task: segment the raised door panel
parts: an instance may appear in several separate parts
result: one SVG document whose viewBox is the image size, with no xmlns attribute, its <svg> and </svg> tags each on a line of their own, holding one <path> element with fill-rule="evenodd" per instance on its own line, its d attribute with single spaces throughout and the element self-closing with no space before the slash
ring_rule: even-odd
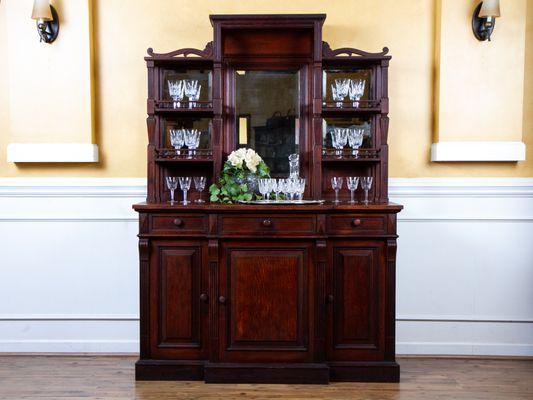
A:
<svg viewBox="0 0 533 400">
<path fill-rule="evenodd" d="M 310 360 L 310 336 L 309 332 L 311 309 L 309 299 L 312 280 L 312 247 L 306 243 L 284 245 L 272 242 L 268 244 L 229 244 L 223 247 L 223 261 L 221 265 L 221 285 L 220 292 L 225 301 L 220 303 L 221 309 L 221 334 L 220 353 L 221 361 L 230 362 L 244 361 L 255 362 L 297 362 Z"/>
<path fill-rule="evenodd" d="M 384 243 L 376 241 L 349 242 L 334 242 L 330 247 L 329 277 L 331 294 L 329 299 L 327 339 L 328 347 L 328 359 L 338 361 L 374 360 L 382 358 L 384 353 L 384 294 L 385 248 Z"/>
<path fill-rule="evenodd" d="M 200 359 L 207 357 L 207 332 L 206 325 L 207 301 L 206 274 L 203 264 L 206 260 L 205 253 L 205 246 L 200 242 L 155 241 L 153 245 L 151 269 L 151 350 L 153 358 Z"/>
</svg>

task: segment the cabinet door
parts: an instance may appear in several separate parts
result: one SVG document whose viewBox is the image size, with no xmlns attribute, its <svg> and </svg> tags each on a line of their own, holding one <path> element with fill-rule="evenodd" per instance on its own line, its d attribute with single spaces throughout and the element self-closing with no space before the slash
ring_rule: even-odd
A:
<svg viewBox="0 0 533 400">
<path fill-rule="evenodd" d="M 222 247 L 220 269 L 219 305 L 220 337 L 220 359 L 224 362 L 299 362 L 311 360 L 312 326 L 314 308 L 309 300 L 313 284 L 313 246 L 307 243 L 269 241 L 265 242 L 229 242 Z"/>
<path fill-rule="evenodd" d="M 328 255 L 328 285 L 330 292 L 327 298 L 328 304 L 327 343 L 328 347 L 327 354 L 328 360 L 342 361 L 378 360 L 384 357 L 384 328 L 385 316 L 384 312 L 385 280 L 385 244 L 380 241 L 334 241 L 329 244 Z"/>
<path fill-rule="evenodd" d="M 207 358 L 207 314 L 208 310 L 207 293 L 207 265 L 206 246 L 203 242 L 191 241 L 178 241 L 162 240 L 152 242 L 150 269 L 150 334 L 151 354 L 152 358 L 166 359 L 183 359 L 190 360 Z"/>
</svg>

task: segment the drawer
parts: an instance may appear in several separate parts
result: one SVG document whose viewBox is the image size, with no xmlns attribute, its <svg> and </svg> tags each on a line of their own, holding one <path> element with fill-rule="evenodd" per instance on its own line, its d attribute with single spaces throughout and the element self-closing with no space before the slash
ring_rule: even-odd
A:
<svg viewBox="0 0 533 400">
<path fill-rule="evenodd" d="M 255 215 L 219 215 L 218 220 L 219 231 L 221 235 L 229 236 L 252 235 L 265 235 L 276 234 L 276 236 L 286 236 L 313 235 L 316 231 L 316 219 L 315 215 Z"/>
<path fill-rule="evenodd" d="M 342 214 L 333 214 L 326 217 L 326 230 L 328 234 L 346 234 L 350 235 L 365 234 L 385 234 L 387 230 L 387 215 L 366 215 L 348 214 L 350 215 Z"/>
<path fill-rule="evenodd" d="M 207 234 L 208 220 L 206 215 L 197 215 L 193 214 L 183 215 L 172 215 L 165 214 L 161 215 L 151 215 L 151 231 L 154 233 L 188 234 Z"/>
</svg>

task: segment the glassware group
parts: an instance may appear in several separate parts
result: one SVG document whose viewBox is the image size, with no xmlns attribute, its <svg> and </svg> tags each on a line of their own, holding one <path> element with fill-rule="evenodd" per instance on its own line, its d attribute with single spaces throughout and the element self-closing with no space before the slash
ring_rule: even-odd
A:
<svg viewBox="0 0 533 400">
<path fill-rule="evenodd" d="M 197 80 L 189 79 L 182 80 L 168 80 L 168 84 L 169 94 L 173 101 L 173 108 L 182 108 L 182 102 L 185 96 L 188 98 L 188 108 L 193 108 L 197 107 L 197 103 L 196 103 L 199 99 L 201 91 L 201 86 Z"/>
<path fill-rule="evenodd" d="M 199 198 L 194 202 L 198 203 L 202 203 L 206 202 L 202 198 L 202 192 L 204 191 L 206 184 L 206 177 L 201 176 L 193 177 L 166 177 L 166 183 L 168 188 L 170 192 L 170 203 L 173 204 L 175 203 L 175 199 L 174 192 L 177 188 L 179 183 L 180 188 L 183 192 L 183 199 L 182 204 L 186 205 L 190 203 L 187 199 L 187 193 L 191 186 L 191 181 L 193 181 L 195 188 L 200 194 Z"/>
<path fill-rule="evenodd" d="M 335 102 L 336 107 L 343 107 L 343 102 L 346 96 L 352 102 L 351 106 L 355 108 L 359 108 L 359 99 L 363 96 L 365 89 L 365 80 L 361 79 L 338 78 L 340 79 L 335 79 L 334 84 L 331 85 L 332 97 Z"/>
<path fill-rule="evenodd" d="M 273 194 L 275 201 L 280 201 L 280 194 L 283 194 L 286 200 L 302 200 L 305 191 L 306 181 L 304 178 L 289 178 L 285 179 L 281 178 L 277 179 L 271 178 L 267 178 L 263 179 L 259 179 L 259 191 L 263 197 L 263 200 L 270 201 Z"/>
<path fill-rule="evenodd" d="M 350 190 L 350 203 L 352 204 L 356 203 L 354 196 L 360 181 L 362 190 L 364 191 L 364 199 L 363 204 L 368 205 L 369 203 L 369 198 L 368 194 L 372 186 L 373 178 L 371 177 L 346 177 L 346 183 L 347 189 Z M 331 177 L 331 184 L 332 188 L 335 192 L 335 198 L 334 203 L 340 203 L 339 196 L 339 190 L 342 189 L 344 178 L 342 177 Z"/>
<path fill-rule="evenodd" d="M 359 149 L 363 142 L 364 134 L 364 129 L 360 128 L 352 128 L 354 127 L 346 128 L 334 127 L 332 131 L 331 130 L 332 145 L 335 150 L 335 153 L 338 158 L 342 158 L 342 151 L 344 147 L 348 144 L 352 150 L 351 155 L 356 158 L 358 157 L 359 153 L 358 149 Z"/>
<path fill-rule="evenodd" d="M 175 148 L 177 156 L 181 155 L 181 148 L 185 145 L 189 150 L 187 154 L 187 158 L 191 158 L 196 154 L 196 150 L 199 146 L 201 134 L 200 130 L 194 129 L 170 129 L 170 144 Z"/>
</svg>

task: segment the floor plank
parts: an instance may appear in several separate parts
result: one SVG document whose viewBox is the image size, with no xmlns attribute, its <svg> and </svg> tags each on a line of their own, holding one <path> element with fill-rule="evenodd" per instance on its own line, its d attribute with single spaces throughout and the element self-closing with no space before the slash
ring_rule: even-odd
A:
<svg viewBox="0 0 533 400">
<path fill-rule="evenodd" d="M 0 399 L 108 399 L 112 400 L 135 399 L 281 399 L 298 400 L 302 399 L 411 400 L 477 400 L 533 400 L 533 360 L 505 360 L 400 358 L 401 372 L 401 382 L 397 384 L 359 383 L 334 383 L 322 386 L 311 385 L 217 384 L 205 384 L 201 382 L 134 382 L 134 356 L 0 356 Z"/>
</svg>

